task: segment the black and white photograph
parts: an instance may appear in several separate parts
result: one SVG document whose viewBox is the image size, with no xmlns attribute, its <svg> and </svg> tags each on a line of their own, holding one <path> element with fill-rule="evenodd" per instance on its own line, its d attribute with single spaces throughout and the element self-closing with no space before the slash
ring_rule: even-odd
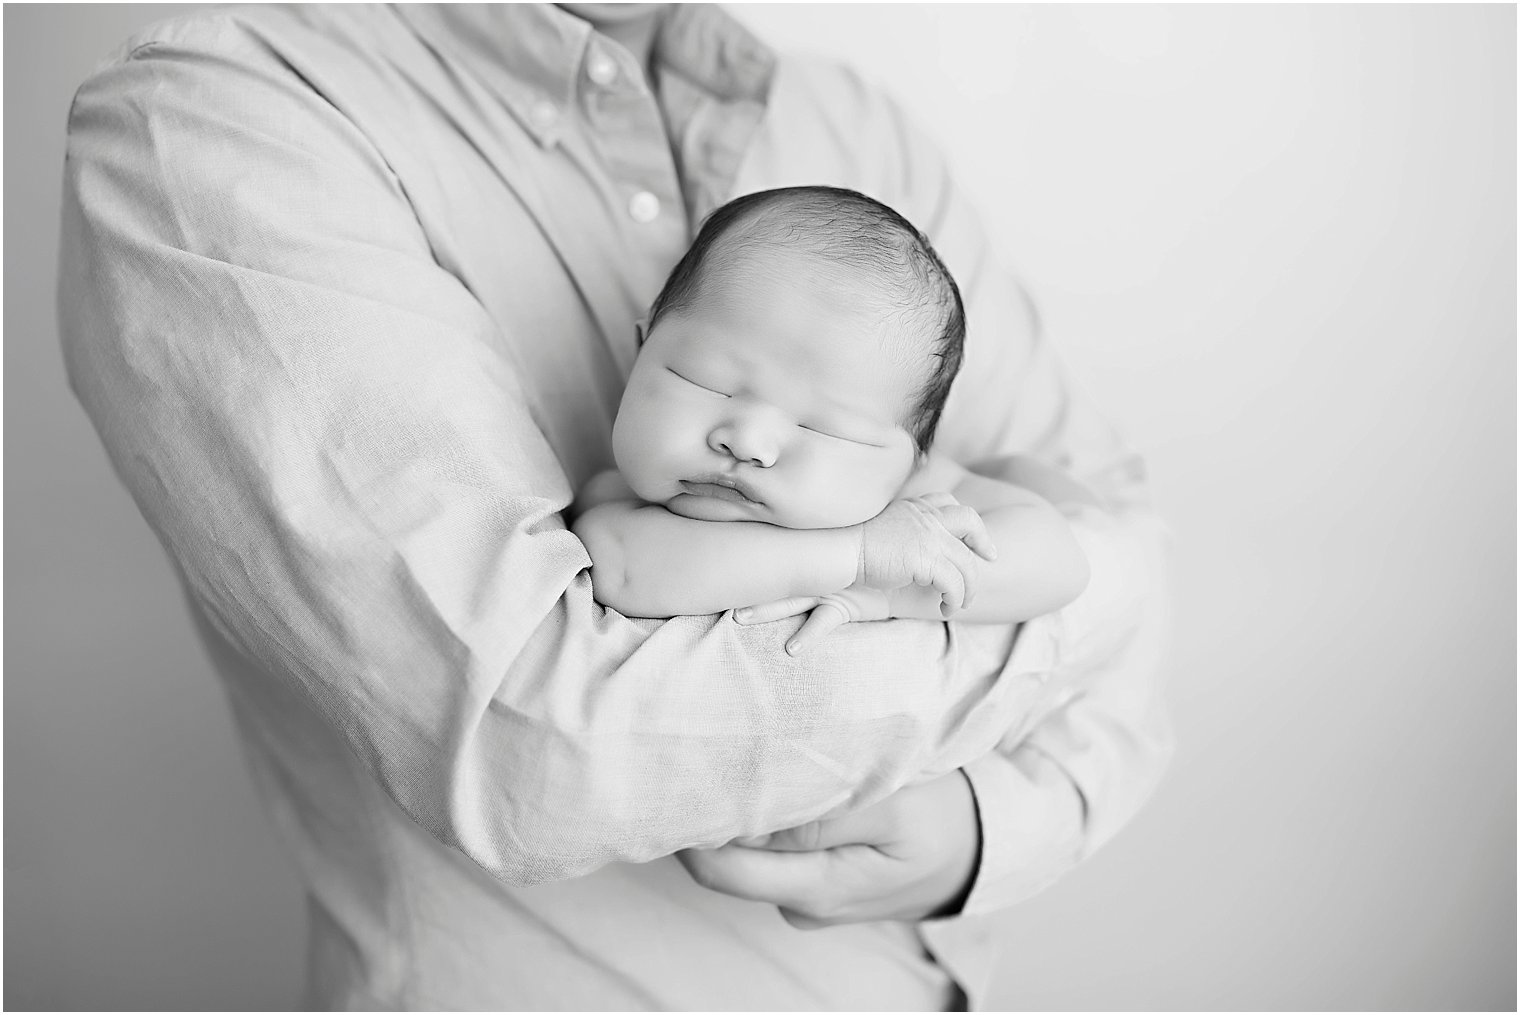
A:
<svg viewBox="0 0 1520 1015">
<path fill-rule="evenodd" d="M 1516 1002 L 1516 7 L 1512 4 L 10 4 L 4 5 L 4 1009 L 20 1011 L 1515 1011 Z"/>
</svg>

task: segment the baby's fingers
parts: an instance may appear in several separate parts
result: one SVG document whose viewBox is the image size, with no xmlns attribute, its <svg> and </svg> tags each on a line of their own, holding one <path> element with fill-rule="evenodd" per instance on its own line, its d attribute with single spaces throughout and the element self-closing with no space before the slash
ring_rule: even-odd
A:
<svg viewBox="0 0 1520 1015">
<path fill-rule="evenodd" d="M 946 570 L 946 576 L 953 574 L 958 583 L 958 597 L 953 597 L 947 594 L 942 596 L 941 613 L 947 618 L 957 612 L 970 607 L 974 601 L 981 572 L 977 558 L 963 543 L 956 542 L 947 548 L 942 565 Z"/>
<path fill-rule="evenodd" d="M 786 651 L 791 655 L 799 655 L 837 628 L 850 621 L 850 616 L 846 608 L 835 601 L 825 598 L 813 610 L 796 635 L 785 644 Z"/>
<path fill-rule="evenodd" d="M 920 503 L 936 509 L 942 509 L 961 504 L 954 495 L 948 492 L 940 491 L 921 495 L 917 499 Z"/>
<path fill-rule="evenodd" d="M 819 602 L 819 597 L 801 596 L 786 598 L 735 610 L 734 615 L 735 622 L 742 625 L 754 625 L 768 623 L 805 613 L 817 606 Z"/>
<path fill-rule="evenodd" d="M 942 613 L 956 612 L 964 607 L 966 599 L 966 578 L 964 572 L 947 556 L 940 559 L 934 567 L 931 584 L 942 596 Z M 960 552 L 969 556 L 964 547 L 957 543 Z"/>
<path fill-rule="evenodd" d="M 997 550 L 979 513 L 972 508 L 957 504 L 940 510 L 940 520 L 948 531 L 984 560 L 991 561 L 996 560 Z"/>
</svg>

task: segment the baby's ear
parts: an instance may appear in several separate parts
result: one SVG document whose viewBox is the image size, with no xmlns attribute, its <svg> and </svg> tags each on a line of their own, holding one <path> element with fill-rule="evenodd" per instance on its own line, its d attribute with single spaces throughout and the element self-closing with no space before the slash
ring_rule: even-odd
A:
<svg viewBox="0 0 1520 1015">
<path fill-rule="evenodd" d="M 642 347 L 647 338 L 647 318 L 641 318 L 635 321 L 636 340 L 638 347 Z"/>
</svg>

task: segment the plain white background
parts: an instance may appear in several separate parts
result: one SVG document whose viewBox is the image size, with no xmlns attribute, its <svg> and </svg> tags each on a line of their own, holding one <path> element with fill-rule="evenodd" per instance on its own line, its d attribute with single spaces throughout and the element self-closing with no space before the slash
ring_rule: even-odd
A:
<svg viewBox="0 0 1520 1015">
<path fill-rule="evenodd" d="M 1181 751 L 1160 796 L 1117 841 L 1043 896 L 1008 913 L 998 1003 L 1017 1008 L 1511 1008 L 1515 1005 L 1515 12 L 1513 7 L 743 6 L 736 13 L 778 46 L 837 55 L 894 92 L 940 142 L 1085 386 L 1148 458 L 1157 503 L 1177 535 L 1178 639 L 1171 680 Z M 52 306 L 63 123 L 72 90 L 117 41 L 173 8 L 5 8 L 5 382 L 7 665 L 5 728 L 6 1007 L 281 1007 L 296 1001 L 303 915 L 293 873 L 256 808 L 219 693 L 193 640 L 171 569 L 123 492 L 63 381 Z"/>
</svg>

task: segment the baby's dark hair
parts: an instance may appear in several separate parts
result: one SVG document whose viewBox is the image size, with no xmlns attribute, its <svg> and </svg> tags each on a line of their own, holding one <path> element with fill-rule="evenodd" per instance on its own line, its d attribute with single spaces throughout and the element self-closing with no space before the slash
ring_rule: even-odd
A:
<svg viewBox="0 0 1520 1015">
<path fill-rule="evenodd" d="M 663 316 L 689 308 L 714 261 L 731 264 L 743 251 L 743 244 L 725 244 L 725 239 L 762 241 L 852 269 L 879 295 L 904 330 L 931 335 L 934 365 L 927 381 L 916 394 L 903 423 L 920 454 L 928 453 L 954 378 L 962 365 L 965 330 L 964 309 L 958 286 L 926 237 L 902 216 L 883 203 L 851 190 L 822 186 L 805 186 L 769 190 L 742 196 L 718 208 L 707 217 L 693 243 L 671 273 L 649 312 L 648 327 L 651 331 Z"/>
</svg>

